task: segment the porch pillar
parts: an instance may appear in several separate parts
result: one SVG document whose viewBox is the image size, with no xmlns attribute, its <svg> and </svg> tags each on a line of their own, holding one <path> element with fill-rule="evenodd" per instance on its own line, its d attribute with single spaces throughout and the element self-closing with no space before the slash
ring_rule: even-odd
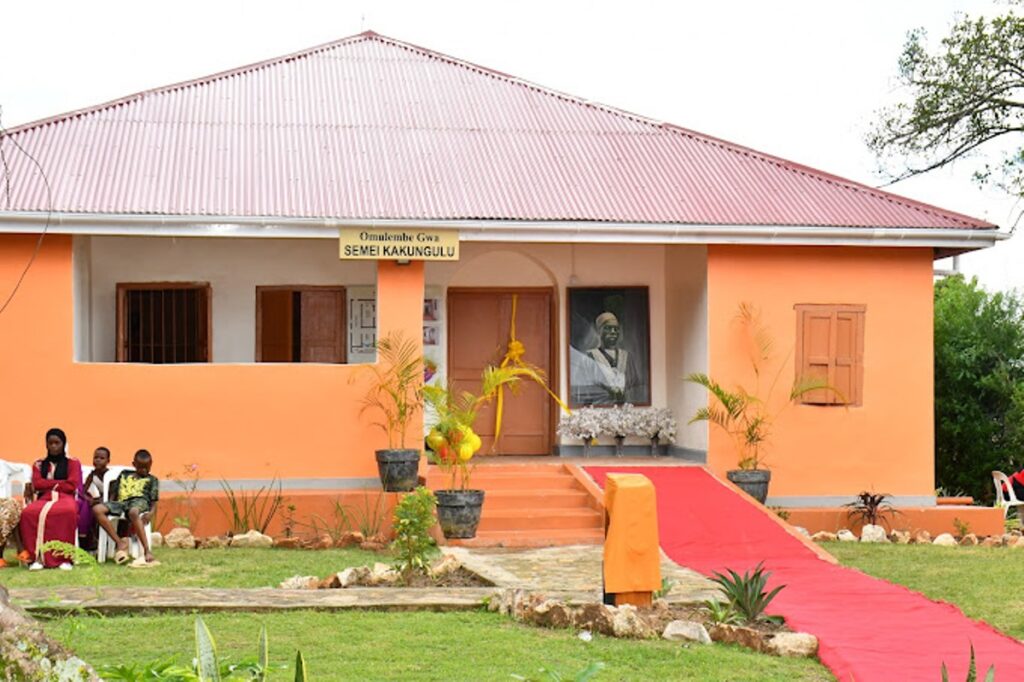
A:
<svg viewBox="0 0 1024 682">
<path fill-rule="evenodd" d="M 394 261 L 379 260 L 377 268 L 377 328 L 378 338 L 384 338 L 390 333 L 399 333 L 415 341 L 422 356 L 422 331 L 424 288 L 424 263 L 420 261 L 412 261 L 406 264 L 399 264 Z M 423 434 L 422 411 L 410 421 L 407 433 L 407 439 L 410 444 L 421 442 Z"/>
</svg>

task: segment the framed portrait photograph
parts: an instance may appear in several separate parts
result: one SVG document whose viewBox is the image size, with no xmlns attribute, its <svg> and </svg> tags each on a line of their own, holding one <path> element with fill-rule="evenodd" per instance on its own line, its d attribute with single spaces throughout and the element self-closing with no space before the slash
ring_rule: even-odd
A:
<svg viewBox="0 0 1024 682">
<path fill-rule="evenodd" d="M 423 345 L 436 346 L 439 342 L 439 330 L 437 326 L 423 326 Z"/>
<path fill-rule="evenodd" d="M 650 317 L 648 287 L 582 287 L 568 289 L 569 343 L 569 389 L 571 406 L 611 406 L 620 404 L 651 405 L 650 366 Z"/>
<path fill-rule="evenodd" d="M 423 321 L 438 321 L 438 314 L 439 300 L 436 298 L 426 298 L 424 301 Z"/>
</svg>

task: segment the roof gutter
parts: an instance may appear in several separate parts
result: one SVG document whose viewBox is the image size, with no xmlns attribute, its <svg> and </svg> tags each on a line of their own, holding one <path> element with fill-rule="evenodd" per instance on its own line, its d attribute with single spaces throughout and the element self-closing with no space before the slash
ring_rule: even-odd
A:
<svg viewBox="0 0 1024 682">
<path fill-rule="evenodd" d="M 989 247 L 1011 235 L 996 229 L 968 228 L 890 228 L 750 225 L 724 225 L 579 221 L 439 220 L 290 218 L 60 213 L 0 213 L 0 233 L 39 233 L 46 224 L 48 233 L 113 236 L 280 238 L 337 238 L 340 229 L 450 229 L 459 231 L 461 241 L 474 242 L 642 243 L 647 244 L 750 244 L 927 247 L 962 251 Z"/>
</svg>

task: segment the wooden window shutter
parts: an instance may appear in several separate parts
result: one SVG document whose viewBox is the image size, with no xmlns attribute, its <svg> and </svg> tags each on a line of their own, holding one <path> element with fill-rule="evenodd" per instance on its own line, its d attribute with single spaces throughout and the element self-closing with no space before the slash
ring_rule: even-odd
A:
<svg viewBox="0 0 1024 682">
<path fill-rule="evenodd" d="M 860 405 L 862 401 L 863 381 L 864 306 L 838 305 L 801 304 L 796 306 L 798 322 L 796 356 L 797 379 L 822 379 L 835 389 L 811 391 L 801 397 L 799 401 L 806 404 L 829 405 L 835 404 Z"/>
</svg>

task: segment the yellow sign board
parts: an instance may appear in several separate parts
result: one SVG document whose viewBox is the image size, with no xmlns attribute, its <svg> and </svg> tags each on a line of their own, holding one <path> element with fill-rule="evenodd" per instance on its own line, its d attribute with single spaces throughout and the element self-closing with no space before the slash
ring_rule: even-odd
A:
<svg viewBox="0 0 1024 682">
<path fill-rule="evenodd" d="M 342 228 L 340 232 L 340 259 L 402 260 L 446 261 L 459 259 L 459 247 L 458 230 L 424 229 L 420 230 L 412 229 Z"/>
</svg>

